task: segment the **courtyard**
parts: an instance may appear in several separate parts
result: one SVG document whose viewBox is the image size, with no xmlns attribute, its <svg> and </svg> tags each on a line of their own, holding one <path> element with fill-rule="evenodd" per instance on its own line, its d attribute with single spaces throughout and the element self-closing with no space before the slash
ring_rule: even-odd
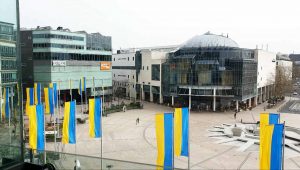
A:
<svg viewBox="0 0 300 170">
<path fill-rule="evenodd" d="M 234 142 L 223 144 L 217 144 L 218 138 L 209 137 L 208 129 L 224 124 L 233 124 L 241 121 L 252 123 L 259 121 L 259 113 L 263 111 L 267 104 L 266 102 L 252 109 L 251 111 L 243 111 L 238 113 L 235 120 L 233 111 L 223 112 L 191 112 L 190 119 L 190 162 L 191 169 L 258 169 L 259 159 L 259 151 L 257 145 L 252 146 L 243 152 L 237 150 L 242 143 Z M 156 104 L 144 102 L 144 109 L 129 110 L 125 112 L 110 113 L 107 117 L 103 117 L 103 157 L 105 158 L 150 164 L 156 164 L 156 153 L 157 155 L 155 132 L 155 113 L 173 112 L 173 108 Z M 93 139 L 88 136 L 88 121 L 84 124 L 77 124 L 77 145 L 65 145 L 60 148 L 64 152 L 99 157 L 101 152 L 101 143 L 100 139 Z M 300 154 L 287 148 L 285 159 L 285 169 L 300 169 Z M 300 129 L 300 114 L 293 114 L 281 113 L 281 122 L 285 121 L 287 126 L 292 126 Z M 175 158 L 175 168 L 187 168 L 188 159 L 185 157 Z M 280 105 L 278 105 L 272 109 L 268 109 L 264 112 L 271 112 L 276 113 Z M 47 143 L 46 150 L 54 150 L 53 143 Z M 135 124 L 138 117 L 140 120 L 139 124 Z"/>
</svg>

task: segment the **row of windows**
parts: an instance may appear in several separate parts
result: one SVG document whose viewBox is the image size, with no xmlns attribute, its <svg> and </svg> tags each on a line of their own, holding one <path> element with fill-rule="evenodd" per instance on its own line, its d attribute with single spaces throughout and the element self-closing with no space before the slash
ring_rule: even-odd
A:
<svg viewBox="0 0 300 170">
<path fill-rule="evenodd" d="M 36 48 L 60 48 L 75 49 L 84 49 L 84 46 L 82 45 L 72 45 L 62 44 L 46 43 L 37 43 L 33 44 L 33 47 Z"/>
<path fill-rule="evenodd" d="M 132 57 L 132 61 L 134 61 L 134 57 Z M 128 62 L 130 60 L 129 56 L 128 58 Z M 115 61 L 115 58 L 112 59 Z"/>
<path fill-rule="evenodd" d="M 15 73 L 2 73 L 1 77 L 2 79 L 2 83 L 6 83 L 15 82 L 17 81 L 17 74 Z"/>
<path fill-rule="evenodd" d="M 129 79 L 129 77 L 131 76 L 127 75 L 128 79 Z M 123 78 L 123 75 L 119 75 L 117 76 L 122 76 Z M 134 75 L 132 77 L 134 80 Z M 115 78 L 115 73 L 114 76 Z M 125 76 L 125 75 L 124 74 L 124 76 Z"/>
<path fill-rule="evenodd" d="M 2 60 L 1 63 L 1 69 L 4 70 L 16 70 L 17 69 L 16 65 L 16 61 L 12 60 Z"/>
<path fill-rule="evenodd" d="M 0 25 L 0 34 L 8 34 L 12 35 L 13 33 L 13 27 L 11 26 L 4 25 Z"/>
<path fill-rule="evenodd" d="M 0 33 L 0 39 L 5 40 L 11 41 L 15 41 L 15 36 L 13 35 L 1 35 Z"/>
<path fill-rule="evenodd" d="M 34 53 L 34 60 L 75 60 L 92 61 L 111 61 L 111 56 L 93 55 L 76 54 L 74 53 L 59 53 L 41 52 L 37 52 L 39 53 Z"/>
<path fill-rule="evenodd" d="M 15 47 L 1 46 L 0 44 L 0 56 L 9 57 L 15 57 L 16 55 L 16 48 Z"/>
<path fill-rule="evenodd" d="M 33 38 L 51 38 L 58 39 L 73 40 L 80 41 L 84 41 L 84 37 L 74 36 L 63 35 L 53 34 L 33 34 Z"/>
<path fill-rule="evenodd" d="M 149 69 L 148 65 L 147 67 L 146 67 L 148 71 Z M 144 71 L 144 66 L 142 68 Z"/>
</svg>

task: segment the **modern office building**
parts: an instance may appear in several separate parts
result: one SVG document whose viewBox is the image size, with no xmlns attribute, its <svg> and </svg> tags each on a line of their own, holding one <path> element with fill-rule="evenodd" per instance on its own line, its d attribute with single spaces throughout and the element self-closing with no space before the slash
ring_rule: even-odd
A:
<svg viewBox="0 0 300 170">
<path fill-rule="evenodd" d="M 169 54 L 169 58 L 163 65 L 162 73 L 163 81 L 163 90 L 162 92 L 167 102 L 177 106 L 188 106 L 192 108 L 210 110 L 216 111 L 230 106 L 232 102 L 236 102 L 237 108 L 239 103 L 242 103 L 256 96 L 257 90 L 257 78 L 256 74 L 257 68 L 257 63 L 255 60 L 253 50 L 240 48 L 236 42 L 225 36 L 212 34 L 208 32 L 204 35 L 196 36 L 186 42 L 177 50 Z"/>
<path fill-rule="evenodd" d="M 213 111 L 226 109 L 233 106 L 237 109 L 241 107 L 245 109 L 254 106 L 265 101 L 273 95 L 276 66 L 276 54 L 262 49 L 250 49 L 240 48 L 236 42 L 226 36 L 212 34 L 208 32 L 204 35 L 196 36 L 186 42 L 180 46 L 175 46 L 157 47 L 118 51 L 113 57 L 113 77 L 116 87 L 123 89 L 123 93 L 130 97 L 156 103 L 163 103 L 174 106 L 188 106 L 194 109 L 211 110 Z"/>
<path fill-rule="evenodd" d="M 103 95 L 102 87 L 104 87 L 104 95 L 111 95 L 112 80 L 111 63 L 112 48 L 111 50 L 111 37 L 102 35 L 99 33 L 95 33 L 89 34 L 84 31 L 72 32 L 68 29 L 60 27 L 53 29 L 49 27 L 38 27 L 34 29 L 25 29 L 21 30 L 22 53 L 24 57 L 22 57 L 22 66 L 23 87 L 33 86 L 33 82 L 40 82 L 45 86 L 52 82 L 57 82 L 59 85 L 63 96 L 67 101 L 71 97 L 69 89 L 73 89 L 72 96 L 75 97 L 79 94 L 76 92 L 79 87 L 79 81 L 81 77 L 86 77 L 86 84 L 88 95 Z"/>
<path fill-rule="evenodd" d="M 133 101 L 136 101 L 137 97 L 136 88 L 137 71 L 136 62 L 137 62 L 136 57 L 135 58 L 137 49 L 128 49 L 124 50 L 117 50 L 117 54 L 113 54 L 112 61 L 112 72 L 113 78 L 112 76 L 113 82 L 113 92 L 114 96 L 128 98 Z"/>
<path fill-rule="evenodd" d="M 113 77 L 114 91 L 116 95 L 121 95 L 122 96 L 129 97 L 133 100 L 143 100 L 151 102 L 159 103 L 163 103 L 162 86 L 162 78 L 161 71 L 162 63 L 166 62 L 167 55 L 170 51 L 175 50 L 178 46 L 160 46 L 156 47 L 148 47 L 133 49 L 118 50 L 116 54 L 113 55 L 112 66 L 113 64 Z"/>
<path fill-rule="evenodd" d="M 248 101 L 248 106 L 251 105 L 256 105 L 266 101 L 268 99 L 272 97 L 273 95 L 274 90 L 275 86 L 274 85 L 276 73 L 276 53 L 270 52 L 266 50 L 260 49 L 255 49 L 254 51 L 255 55 L 255 59 L 257 63 L 257 96 L 253 99 Z"/>
</svg>

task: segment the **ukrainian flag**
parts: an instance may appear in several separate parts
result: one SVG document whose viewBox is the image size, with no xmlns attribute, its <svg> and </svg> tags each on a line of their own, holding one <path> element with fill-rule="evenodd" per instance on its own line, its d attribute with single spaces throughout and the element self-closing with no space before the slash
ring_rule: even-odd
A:
<svg viewBox="0 0 300 170">
<path fill-rule="evenodd" d="M 81 95 L 82 95 L 82 91 L 86 91 L 86 78 L 84 77 L 82 77 L 79 82 L 79 89 L 78 93 Z"/>
<path fill-rule="evenodd" d="M 58 100 L 57 96 L 58 98 L 57 90 L 57 83 L 51 83 L 50 82 L 49 87 L 53 89 L 53 93 L 54 97 L 53 95 L 54 99 L 54 105 L 57 106 L 58 102 L 57 104 Z"/>
<path fill-rule="evenodd" d="M 37 105 L 41 104 L 41 83 L 34 83 L 34 97 L 35 105 Z"/>
<path fill-rule="evenodd" d="M 99 98 L 95 98 L 93 99 L 89 99 L 89 133 L 90 137 L 95 138 L 100 138 L 102 136 L 101 119 L 102 119 L 101 112 L 102 108 L 101 99 Z"/>
<path fill-rule="evenodd" d="M 29 106 L 34 105 L 34 88 L 26 88 L 26 93 L 27 97 L 26 104 L 26 113 L 28 116 L 29 109 L 28 111 L 29 107 Z"/>
<path fill-rule="evenodd" d="M 263 134 L 259 134 L 261 135 L 260 146 L 260 169 L 263 170 L 281 170 L 282 168 L 282 155 L 283 139 L 283 135 L 284 125 L 282 124 L 275 124 L 271 125 L 266 125 L 264 128 Z"/>
<path fill-rule="evenodd" d="M 50 113 L 52 116 L 54 113 L 53 94 L 53 89 L 51 88 L 44 88 L 45 106 L 46 106 L 45 113 Z"/>
<path fill-rule="evenodd" d="M 4 98 L 2 110 L 2 117 L 3 119 L 11 117 L 10 116 L 10 107 L 9 92 L 9 87 L 7 87 L 3 89 L 3 98 Z"/>
<path fill-rule="evenodd" d="M 45 143 L 44 124 L 44 110 L 43 105 L 33 105 L 29 106 L 29 114 L 28 112 L 29 120 L 29 147 L 34 150 L 38 150 L 39 151 L 44 150 Z"/>
<path fill-rule="evenodd" d="M 157 165 L 159 166 L 163 166 L 165 170 L 166 169 L 172 169 L 173 167 L 173 113 L 166 113 L 162 114 L 156 114 L 156 129 L 157 147 L 158 151 L 157 160 Z"/>
<path fill-rule="evenodd" d="M 174 141 L 175 145 L 174 147 L 176 156 L 184 156 L 188 157 L 188 148 L 189 122 L 189 109 L 187 108 L 175 108 L 174 119 L 175 119 L 174 128 L 175 137 Z"/>
<path fill-rule="evenodd" d="M 63 125 L 63 129 L 62 142 L 65 144 L 69 143 L 71 144 L 75 144 L 76 142 L 76 123 L 75 106 L 75 101 L 71 101 L 73 102 L 65 102 L 64 117 Z"/>
</svg>

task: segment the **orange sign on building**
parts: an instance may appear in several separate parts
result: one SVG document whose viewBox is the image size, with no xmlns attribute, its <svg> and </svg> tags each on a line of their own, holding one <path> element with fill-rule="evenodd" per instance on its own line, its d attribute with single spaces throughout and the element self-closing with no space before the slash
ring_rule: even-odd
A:
<svg viewBox="0 0 300 170">
<path fill-rule="evenodd" d="M 111 68 L 111 62 L 100 62 L 100 70 L 110 70 Z"/>
</svg>

